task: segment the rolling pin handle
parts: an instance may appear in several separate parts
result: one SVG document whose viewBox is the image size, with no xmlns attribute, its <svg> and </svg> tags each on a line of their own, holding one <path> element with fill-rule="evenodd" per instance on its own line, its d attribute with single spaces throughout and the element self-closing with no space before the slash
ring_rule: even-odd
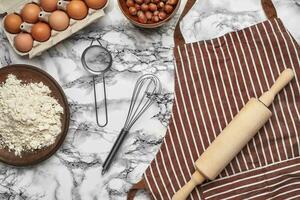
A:
<svg viewBox="0 0 300 200">
<path fill-rule="evenodd" d="M 205 181 L 206 179 L 202 174 L 197 171 L 195 171 L 192 176 L 190 181 L 186 184 L 178 191 L 176 192 L 172 198 L 172 200 L 185 200 L 197 185 L 198 185 Z"/>
<path fill-rule="evenodd" d="M 294 78 L 294 73 L 292 69 L 288 68 L 281 73 L 269 91 L 265 92 L 259 99 L 262 103 L 264 103 L 267 107 L 271 105 L 276 95 Z"/>
</svg>

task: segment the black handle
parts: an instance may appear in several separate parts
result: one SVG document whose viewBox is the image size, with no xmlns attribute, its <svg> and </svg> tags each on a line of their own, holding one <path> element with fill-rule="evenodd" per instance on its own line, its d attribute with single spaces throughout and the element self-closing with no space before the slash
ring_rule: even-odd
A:
<svg viewBox="0 0 300 200">
<path fill-rule="evenodd" d="M 102 174 L 103 175 L 109 168 L 111 164 L 111 163 L 113 160 L 125 137 L 129 131 L 124 129 L 122 129 L 119 135 L 110 152 L 103 165 Z"/>
</svg>

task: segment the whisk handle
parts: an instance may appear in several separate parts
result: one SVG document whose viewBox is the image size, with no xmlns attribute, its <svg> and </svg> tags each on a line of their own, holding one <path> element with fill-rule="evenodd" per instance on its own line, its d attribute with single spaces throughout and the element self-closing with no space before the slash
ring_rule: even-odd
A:
<svg viewBox="0 0 300 200">
<path fill-rule="evenodd" d="M 128 133 L 130 131 L 123 129 L 122 129 L 110 152 L 103 165 L 102 171 L 102 175 L 108 170 L 116 154 L 125 138 L 125 137 Z"/>
</svg>

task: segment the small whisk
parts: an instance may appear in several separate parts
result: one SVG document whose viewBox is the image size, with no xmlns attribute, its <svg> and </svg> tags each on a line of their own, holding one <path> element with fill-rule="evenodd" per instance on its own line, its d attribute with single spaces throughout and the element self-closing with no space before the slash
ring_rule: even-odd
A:
<svg viewBox="0 0 300 200">
<path fill-rule="evenodd" d="M 151 74 L 145 74 L 138 79 L 134 88 L 129 109 L 125 123 L 119 135 L 110 152 L 103 165 L 102 176 L 108 169 L 122 143 L 129 131 L 135 123 L 142 115 L 152 104 L 154 101 L 153 95 L 161 92 L 161 84 L 159 80 L 155 75 Z"/>
</svg>

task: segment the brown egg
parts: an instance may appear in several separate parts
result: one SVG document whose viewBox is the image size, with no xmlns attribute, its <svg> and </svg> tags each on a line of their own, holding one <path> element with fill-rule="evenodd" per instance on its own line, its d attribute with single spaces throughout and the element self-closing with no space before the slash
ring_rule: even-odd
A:
<svg viewBox="0 0 300 200">
<path fill-rule="evenodd" d="M 26 4 L 21 11 L 21 16 L 24 21 L 28 23 L 33 23 L 31 24 L 38 22 L 39 16 L 39 14 L 41 10 L 39 6 L 33 3 L 28 3 L 30 4 Z"/>
<path fill-rule="evenodd" d="M 40 0 L 40 5 L 43 10 L 47 12 L 52 12 L 56 10 L 57 10 L 57 6 L 58 0 Z"/>
<path fill-rule="evenodd" d="M 107 2 L 107 0 L 85 0 L 85 2 L 89 8 L 96 9 L 100 9 L 104 7 Z"/>
<path fill-rule="evenodd" d="M 14 13 L 13 13 L 11 14 L 10 14 L 5 17 L 4 24 L 5 30 L 10 33 L 15 34 L 21 32 L 20 26 L 22 22 L 22 18 L 18 15 Z"/>
<path fill-rule="evenodd" d="M 19 33 L 14 39 L 14 45 L 17 50 L 24 53 L 27 52 L 28 52 L 32 49 L 33 45 L 33 39 L 31 35 L 27 33 Z"/>
<path fill-rule="evenodd" d="M 88 13 L 88 9 L 86 5 L 83 1 L 76 0 L 72 0 L 67 6 L 67 10 L 66 10 L 68 15 L 72 18 L 78 20 L 80 20 L 86 17 Z"/>
<path fill-rule="evenodd" d="M 49 18 L 49 24 L 51 27 L 53 29 L 57 31 L 62 31 L 68 28 L 70 20 L 69 16 L 63 11 L 57 10 L 52 13 Z"/>
<path fill-rule="evenodd" d="M 31 34 L 34 39 L 35 40 L 41 42 L 47 41 L 50 38 L 51 34 L 51 29 L 48 24 L 47 24 L 43 22 L 39 22 L 37 23 L 33 26 L 31 30 Z"/>
</svg>

